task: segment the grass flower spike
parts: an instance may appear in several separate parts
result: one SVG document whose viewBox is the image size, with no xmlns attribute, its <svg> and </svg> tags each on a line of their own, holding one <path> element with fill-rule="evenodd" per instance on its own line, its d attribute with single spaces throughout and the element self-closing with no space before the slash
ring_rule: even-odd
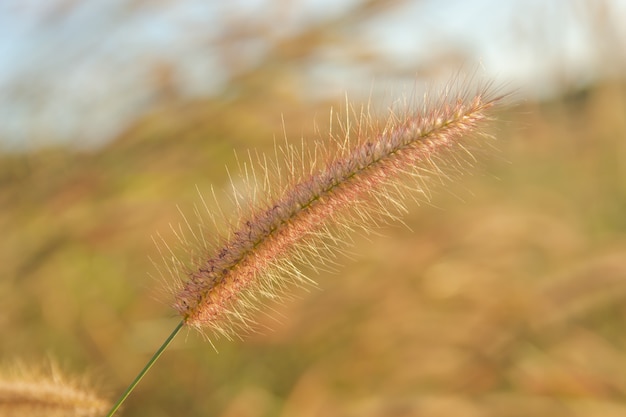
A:
<svg viewBox="0 0 626 417">
<path fill-rule="evenodd" d="M 5 369 L 0 375 L 0 417 L 94 417 L 101 416 L 110 406 L 109 402 L 97 396 L 87 385 L 84 381 L 70 378 L 60 372 L 56 365 L 51 364 L 48 370 L 37 369 L 25 366 L 18 363 L 10 369 Z"/>
<path fill-rule="evenodd" d="M 376 122 L 367 107 L 349 112 L 345 120 L 337 119 L 338 128 L 331 128 L 330 139 L 309 144 L 276 146 L 273 160 L 262 154 L 250 153 L 247 162 L 240 163 L 239 176 L 232 179 L 233 210 L 221 208 L 217 196 L 215 209 L 210 209 L 203 198 L 205 210 L 216 230 L 207 230 L 205 220 L 196 229 L 186 219 L 187 229 L 174 230 L 189 253 L 194 248 L 190 261 L 184 261 L 163 241 L 167 271 L 163 274 L 174 295 L 173 306 L 181 316 L 182 320 L 122 395 L 107 416 L 112 416 L 183 327 L 193 327 L 205 334 L 221 335 L 231 338 L 250 328 L 264 299 L 281 297 L 291 285 L 312 284 L 303 271 L 303 266 L 314 268 L 329 266 L 352 239 L 355 232 L 368 233 L 383 223 L 400 220 L 408 199 L 424 200 L 429 198 L 428 183 L 434 179 L 444 179 L 450 172 L 462 171 L 467 162 L 472 162 L 473 139 L 485 137 L 484 124 L 490 119 L 489 112 L 501 98 L 493 95 L 487 86 L 478 87 L 472 95 L 467 85 L 454 89 L 451 84 L 440 95 L 425 95 L 422 102 L 413 108 L 394 111 L 381 123 Z"/>
<path fill-rule="evenodd" d="M 308 281 L 298 266 L 303 264 L 315 267 L 330 262 L 355 228 L 368 231 L 381 222 L 394 220 L 405 210 L 404 203 L 409 198 L 428 198 L 427 183 L 430 178 L 444 176 L 444 167 L 457 166 L 461 159 L 472 159 L 468 149 L 470 137 L 479 135 L 490 110 L 499 99 L 490 96 L 486 88 L 480 88 L 475 94 L 446 92 L 434 98 L 426 96 L 421 106 L 413 112 L 393 113 L 381 124 L 376 124 L 367 109 L 352 112 L 352 119 L 340 123 L 339 135 L 331 133 L 330 141 L 314 143 L 311 147 L 287 145 L 276 149 L 275 161 L 271 163 L 262 155 L 251 156 L 241 167 L 243 187 L 235 189 L 236 217 L 213 221 L 234 226 L 221 235 L 210 248 L 205 245 L 194 261 L 186 265 L 176 261 L 172 269 L 179 280 L 174 306 L 183 318 L 185 324 L 202 330 L 209 329 L 230 337 L 254 322 L 253 314 L 263 297 L 278 297 L 290 283 L 301 284 Z"/>
</svg>

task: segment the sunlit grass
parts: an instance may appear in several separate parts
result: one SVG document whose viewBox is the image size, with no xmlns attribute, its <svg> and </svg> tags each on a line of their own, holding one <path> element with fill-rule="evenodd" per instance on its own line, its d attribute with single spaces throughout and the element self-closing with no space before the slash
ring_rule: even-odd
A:
<svg viewBox="0 0 626 417">
<path fill-rule="evenodd" d="M 437 194 L 432 206 L 425 205 L 407 216 L 412 231 L 392 227 L 370 242 L 357 242 L 356 261 L 347 261 L 342 273 L 319 277 L 321 290 L 297 293 L 293 300 L 271 306 L 278 311 L 263 323 L 274 330 L 249 336 L 242 342 L 217 342 L 218 355 L 192 332 L 178 340 L 129 402 L 123 415 L 172 415 L 183 409 L 186 415 L 309 415 L 315 410 L 324 415 L 388 415 L 394 410 L 443 416 L 506 415 L 621 415 L 626 391 L 623 321 L 626 314 L 626 216 L 626 119 L 624 86 L 616 82 L 592 88 L 583 96 L 544 103 L 525 102 L 500 118 L 495 152 L 472 177 L 464 178 L 452 191 Z M 195 185 L 226 184 L 223 166 L 234 161 L 230 148 L 269 147 L 274 135 L 281 135 L 280 119 L 265 109 L 236 129 L 213 123 L 239 111 L 234 108 L 205 106 L 206 113 L 197 114 L 193 133 L 178 134 L 186 126 L 184 113 L 162 113 L 159 120 L 139 122 L 123 139 L 90 156 L 59 150 L 3 158 L 0 221 L 0 292 L 3 304 L 0 326 L 2 356 L 39 357 L 49 351 L 76 369 L 96 369 L 115 391 L 126 384 L 176 321 L 167 305 L 154 300 L 148 255 L 158 257 L 150 238 L 178 217 L 176 205 L 195 198 Z M 296 114 L 286 125 L 290 137 L 305 135 Z"/>
</svg>

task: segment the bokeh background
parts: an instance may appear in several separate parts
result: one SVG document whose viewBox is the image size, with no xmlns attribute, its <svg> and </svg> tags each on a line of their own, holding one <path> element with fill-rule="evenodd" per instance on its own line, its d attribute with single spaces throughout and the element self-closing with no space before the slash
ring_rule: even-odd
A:
<svg viewBox="0 0 626 417">
<path fill-rule="evenodd" d="M 103 1 L 58 0 L 45 2 L 8 0 L 0 3 L 0 356 L 3 362 L 54 357 L 71 373 L 92 375 L 103 394 L 114 400 L 179 321 L 162 299 L 152 260 L 161 261 L 152 236 L 175 240 L 170 230 L 198 202 L 197 191 L 229 187 L 225 166 L 235 166 L 235 152 L 272 149 L 275 138 L 319 138 L 331 107 L 341 107 L 346 94 L 355 101 L 371 99 L 374 107 L 400 92 L 443 81 L 452 73 L 467 70 L 515 92 L 512 106 L 502 110 L 492 130 L 498 139 L 468 175 L 433 192 L 433 202 L 412 208 L 405 221 L 412 228 L 388 227 L 381 235 L 358 241 L 338 273 L 315 275 L 319 288 L 293 291 L 290 298 L 269 306 L 259 321 L 270 329 L 234 341 L 214 340 L 218 352 L 193 331 L 181 334 L 129 399 L 121 416 L 274 416 L 621 416 L 626 414 L 626 162 L 625 2 L 617 1 L 432 1 L 375 0 Z"/>
</svg>

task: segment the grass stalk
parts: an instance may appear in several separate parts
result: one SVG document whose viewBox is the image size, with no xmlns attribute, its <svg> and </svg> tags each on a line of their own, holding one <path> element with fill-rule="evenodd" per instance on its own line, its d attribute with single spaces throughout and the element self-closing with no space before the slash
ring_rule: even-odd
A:
<svg viewBox="0 0 626 417">
<path fill-rule="evenodd" d="M 127 398 L 150 369 L 170 344 L 175 337 L 184 326 L 184 322 L 182 320 L 150 359 L 144 367 L 130 384 L 110 410 L 106 417 L 112 417 L 118 410 Z"/>
</svg>

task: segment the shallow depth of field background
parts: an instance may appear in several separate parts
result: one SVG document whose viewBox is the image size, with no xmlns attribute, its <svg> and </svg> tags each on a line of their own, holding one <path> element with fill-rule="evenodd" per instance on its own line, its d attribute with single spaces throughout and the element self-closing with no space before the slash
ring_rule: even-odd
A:
<svg viewBox="0 0 626 417">
<path fill-rule="evenodd" d="M 323 137 L 330 107 L 341 108 L 345 93 L 383 108 L 403 84 L 411 89 L 464 67 L 517 88 L 514 107 L 502 110 L 492 128 L 498 140 L 480 153 L 478 166 L 453 183 L 434 189 L 431 204 L 411 205 L 405 226 L 385 228 L 381 235 L 359 240 L 337 273 L 313 275 L 320 288 L 293 291 L 283 302 L 268 305 L 258 322 L 269 329 L 234 341 L 215 340 L 218 353 L 195 332 L 182 332 L 128 401 L 122 416 L 214 416 L 229 417 L 296 416 L 521 416 L 626 416 L 626 81 L 623 77 L 626 41 L 608 1 L 553 2 L 551 8 L 532 1 L 509 21 L 499 16 L 469 26 L 461 17 L 471 9 L 456 2 L 351 2 L 305 20 L 289 21 L 300 4 L 280 1 L 198 9 L 182 39 L 141 54 L 141 42 L 134 44 L 131 29 L 148 30 L 151 15 L 166 19 L 174 2 L 119 2 L 95 19 L 80 1 L 56 2 L 54 7 L 18 2 L 1 10 L 31 21 L 35 40 L 24 44 L 22 67 L 0 90 L 2 135 L 0 165 L 0 359 L 39 362 L 52 355 L 72 374 L 89 373 L 104 395 L 115 400 L 179 320 L 163 300 L 151 259 L 161 262 L 151 237 L 158 235 L 176 244 L 169 225 L 181 222 L 177 208 L 191 215 L 200 191 L 229 187 L 226 169 L 250 148 L 271 150 L 276 137 L 296 139 Z M 468 37 L 490 25 L 498 26 L 506 38 L 486 38 L 484 42 L 519 42 L 519 69 L 511 53 L 492 75 L 497 63 L 458 38 L 442 36 L 440 18 L 463 22 Z M 393 21 L 409 9 L 432 37 L 415 56 L 392 53 L 389 44 L 411 45 L 412 32 L 403 35 Z M 572 17 L 594 53 L 567 62 L 559 21 Z M 489 2 L 476 2 L 478 15 L 488 16 Z M 203 54 L 217 66 L 193 66 Z M 541 67 L 541 76 L 531 75 L 534 63 Z M 58 35 L 66 23 L 76 31 Z M 133 57 L 118 58 L 126 46 Z M 375 43 L 387 33 L 389 43 Z"/>
</svg>

